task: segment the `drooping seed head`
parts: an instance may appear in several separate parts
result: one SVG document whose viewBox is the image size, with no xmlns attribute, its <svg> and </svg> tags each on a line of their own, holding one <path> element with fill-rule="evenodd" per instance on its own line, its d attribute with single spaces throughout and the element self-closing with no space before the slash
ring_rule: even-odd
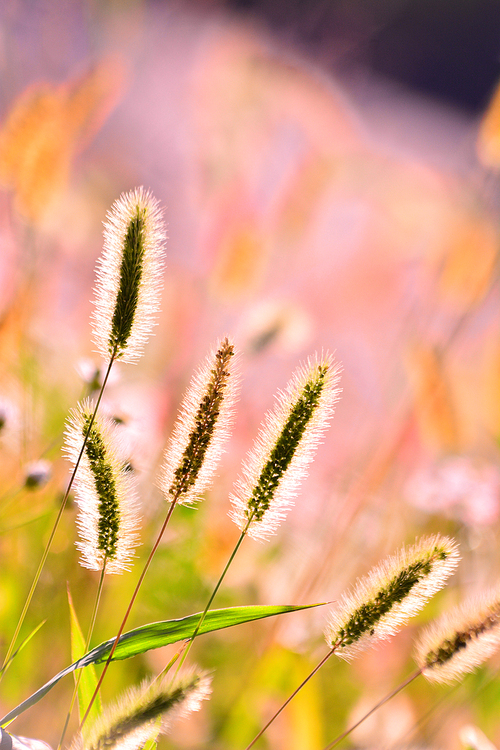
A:
<svg viewBox="0 0 500 750">
<path fill-rule="evenodd" d="M 402 625 L 419 611 L 431 597 L 442 587 L 458 565 L 459 558 L 456 544 L 450 539 L 436 535 L 421 540 L 408 549 L 404 548 L 395 555 L 385 560 L 357 583 L 353 591 L 344 595 L 331 616 L 325 632 L 325 638 L 330 648 L 334 648 L 338 656 L 348 659 L 360 651 L 395 634 Z"/>
<path fill-rule="evenodd" d="M 82 552 L 81 565 L 94 570 L 102 570 L 105 563 L 107 573 L 120 573 L 129 568 L 138 539 L 137 532 L 140 523 L 137 510 L 132 478 L 120 457 L 116 439 L 116 429 L 111 421 L 98 414 L 92 423 L 93 408 L 89 402 L 85 402 L 71 413 L 66 432 L 65 452 L 71 463 L 75 466 L 87 433 L 88 437 L 73 486 L 79 510 L 77 523 L 80 537 L 77 547 Z"/>
<path fill-rule="evenodd" d="M 190 506 L 210 486 L 226 441 L 229 436 L 234 419 L 234 405 L 236 400 L 238 381 L 235 369 L 235 352 L 233 343 L 227 337 L 217 344 L 193 379 L 180 409 L 180 413 L 167 447 L 158 483 L 167 500 Z"/>
<path fill-rule="evenodd" d="M 159 309 L 164 267 L 164 245 L 166 237 L 162 214 L 157 201 L 141 187 L 123 195 L 115 202 L 107 217 L 104 233 L 104 251 L 98 263 L 94 302 L 95 308 L 92 318 L 94 340 L 102 357 L 108 360 L 113 356 L 125 362 L 136 362 L 142 354 L 144 346 L 151 334 Z"/>
<path fill-rule="evenodd" d="M 210 696 L 210 678 L 204 673 L 187 673 L 178 677 L 174 682 L 166 678 L 143 683 L 140 687 L 129 691 L 118 704 L 105 711 L 95 724 L 72 746 L 88 750 L 140 750 L 149 739 L 155 739 L 161 733 L 167 732 L 173 721 L 183 717 L 199 709 L 203 700 Z"/>
<path fill-rule="evenodd" d="M 431 681 L 447 683 L 459 679 L 489 658 L 500 646 L 500 590 L 496 589 L 480 596 L 476 596 L 438 619 L 425 630 L 416 645 L 416 660 L 425 677 Z"/>
<path fill-rule="evenodd" d="M 256 539 L 266 540 L 275 532 L 290 508 L 331 418 L 340 393 L 338 386 L 340 369 L 330 356 L 312 359 L 297 369 L 284 392 L 278 392 L 275 409 L 266 415 L 261 429 L 245 462 L 231 498 L 232 508 L 230 516 L 242 531 L 246 529 L 249 536 Z"/>
</svg>

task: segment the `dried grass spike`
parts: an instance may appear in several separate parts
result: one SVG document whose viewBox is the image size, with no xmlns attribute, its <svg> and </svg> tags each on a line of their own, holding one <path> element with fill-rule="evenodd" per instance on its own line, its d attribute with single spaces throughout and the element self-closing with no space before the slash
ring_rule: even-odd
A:
<svg viewBox="0 0 500 750">
<path fill-rule="evenodd" d="M 151 334 L 159 308 L 164 266 L 164 245 L 166 237 L 162 214 L 157 201 L 141 187 L 123 195 L 116 201 L 108 215 L 104 233 L 104 251 L 98 263 L 94 303 L 95 309 L 92 318 L 94 340 L 103 359 L 116 358 L 128 363 L 136 362 L 142 354 L 144 346 Z"/>
<path fill-rule="evenodd" d="M 180 413 L 167 447 L 158 483 L 167 500 L 190 506 L 210 486 L 226 441 L 229 436 L 234 419 L 234 405 L 236 400 L 238 383 L 235 371 L 235 356 L 234 345 L 228 338 L 224 338 L 209 355 L 204 364 L 195 375 L 181 406 Z"/>
<path fill-rule="evenodd" d="M 89 432 L 87 441 L 73 486 L 80 511 L 77 522 L 81 541 L 76 544 L 82 554 L 81 565 L 94 570 L 101 570 L 105 564 L 107 573 L 120 573 L 129 568 L 134 549 L 137 544 L 137 530 L 139 523 L 132 477 L 120 457 L 115 435 L 117 430 L 110 420 L 97 415 L 91 427 L 93 408 L 87 400 L 71 413 L 65 436 L 65 452 L 74 467 L 84 442 L 85 435 Z"/>
<path fill-rule="evenodd" d="M 232 508 L 230 516 L 241 530 L 248 529 L 247 534 L 255 539 L 266 540 L 274 533 L 291 506 L 323 435 L 334 412 L 334 407 L 340 395 L 338 386 L 340 369 L 329 356 L 311 359 L 297 369 L 284 392 L 278 392 L 274 410 L 267 413 L 257 438 L 243 465 L 242 471 L 231 497 Z"/>
<path fill-rule="evenodd" d="M 337 608 L 331 616 L 325 632 L 325 638 L 330 648 L 334 648 L 338 656 L 348 659 L 364 649 L 395 634 L 408 619 L 416 614 L 435 593 L 441 588 L 457 566 L 459 558 L 456 544 L 449 538 L 438 535 L 424 538 L 408 549 L 404 548 L 395 555 L 385 560 L 357 583 L 351 593 L 344 594 Z"/>
<path fill-rule="evenodd" d="M 496 589 L 486 594 L 474 597 L 437 620 L 426 629 L 418 641 L 416 649 L 416 660 L 425 677 L 431 681 L 448 683 L 458 679 L 478 666 L 492 655 L 500 646 L 500 590 Z"/>
</svg>

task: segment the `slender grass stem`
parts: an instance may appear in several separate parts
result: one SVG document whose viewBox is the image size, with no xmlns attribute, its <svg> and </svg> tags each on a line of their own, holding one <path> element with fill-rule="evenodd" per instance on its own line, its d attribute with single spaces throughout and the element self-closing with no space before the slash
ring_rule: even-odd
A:
<svg viewBox="0 0 500 750">
<path fill-rule="evenodd" d="M 123 619 L 100 677 L 80 725 L 80 731 L 81 731 L 88 717 L 89 713 L 98 694 L 106 673 L 110 664 L 119 640 L 123 632 L 132 608 L 149 567 L 160 543 L 178 500 L 178 495 L 172 501 L 164 522 L 161 528 L 155 543 L 149 555 L 135 588 Z"/>
<path fill-rule="evenodd" d="M 77 459 L 55 521 L 30 589 L 6 655 L 4 659 L 3 666 L 8 662 L 13 650 L 35 591 L 59 524 L 64 510 L 83 454 L 85 449 L 89 433 L 92 428 L 113 363 L 117 355 L 116 348 L 112 353 L 110 359 L 102 385 L 97 399 L 96 404 L 85 435 L 82 446 Z M 0 680 L 2 675 L 4 673 L 0 673 Z"/>
<path fill-rule="evenodd" d="M 246 750 L 250 750 L 267 729 L 282 712 L 291 701 L 318 671 L 324 664 L 335 652 L 337 643 L 332 648 L 326 655 L 295 690 L 269 720 L 263 728 L 259 732 L 247 747 Z"/>
<path fill-rule="evenodd" d="M 423 671 L 419 669 L 411 675 L 402 683 L 387 695 L 374 706 L 355 723 L 351 726 L 324 748 L 324 750 L 331 750 L 336 746 L 368 718 L 377 710 L 395 696 L 408 685 L 416 679 Z"/>
<path fill-rule="evenodd" d="M 198 623 L 183 652 L 176 670 L 176 677 L 188 654 L 194 640 L 198 634 L 210 607 L 215 597 L 238 550 L 242 542 L 245 537 L 250 523 L 251 518 L 242 532 L 230 556 L 206 605 Z"/>
<path fill-rule="evenodd" d="M 102 592 L 106 569 L 107 560 L 105 559 L 100 576 L 92 614 L 84 649 L 84 655 L 89 649 L 90 643 L 95 625 L 97 614 Z M 63 729 L 61 735 L 57 750 L 61 750 L 62 746 L 73 709 L 83 672 L 80 670 L 75 680 L 75 684 L 70 704 Z"/>
</svg>

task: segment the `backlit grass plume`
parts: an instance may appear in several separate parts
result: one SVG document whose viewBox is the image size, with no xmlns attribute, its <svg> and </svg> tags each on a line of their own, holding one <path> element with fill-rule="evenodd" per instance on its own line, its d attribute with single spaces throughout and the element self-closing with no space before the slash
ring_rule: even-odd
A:
<svg viewBox="0 0 500 750">
<path fill-rule="evenodd" d="M 73 744 L 73 749 L 82 748 L 86 750 L 140 750 L 149 739 L 153 739 L 161 732 L 166 732 L 174 720 L 199 710 L 202 701 L 210 696 L 210 678 L 205 674 L 193 674 L 178 677 L 173 683 L 165 678 L 148 683 L 144 683 L 139 687 L 128 692 L 121 702 L 107 710 L 89 730 Z"/>
<path fill-rule="evenodd" d="M 257 539 L 267 540 L 276 530 L 291 506 L 331 417 L 340 393 L 338 386 L 340 369 L 329 356 L 310 360 L 297 369 L 284 392 L 278 392 L 275 409 L 268 413 L 253 446 L 243 465 L 242 473 L 235 486 L 235 490 L 231 497 L 232 506 L 231 517 L 242 531 L 247 530 L 248 535 Z"/>
<path fill-rule="evenodd" d="M 490 593 L 474 597 L 450 612 L 445 614 L 425 630 L 418 643 L 416 660 L 426 678 L 435 682 L 451 682 L 470 672 L 493 654 L 500 646 L 500 590 L 496 589 Z"/>
<path fill-rule="evenodd" d="M 139 524 L 132 478 L 120 458 L 114 436 L 115 428 L 111 421 L 99 415 L 96 416 L 89 431 L 94 407 L 87 401 L 71 412 L 65 436 L 65 453 L 74 466 L 88 431 L 88 436 L 78 472 L 73 485 L 80 513 L 77 521 L 80 537 L 77 546 L 82 553 L 81 564 L 93 570 L 102 570 L 105 565 L 107 573 L 119 573 L 128 568 L 137 542 L 137 529 Z"/>
<path fill-rule="evenodd" d="M 151 194 L 141 187 L 123 195 L 116 201 L 108 214 L 104 232 L 104 251 L 98 263 L 94 303 L 95 309 L 92 317 L 94 340 L 103 359 L 120 359 L 125 362 L 136 362 L 142 354 L 143 348 L 152 331 L 159 308 L 164 265 L 164 245 L 166 238 L 165 229 L 158 203 Z"/>
<path fill-rule="evenodd" d="M 399 553 L 385 560 L 364 578 L 358 581 L 352 593 L 345 594 L 331 617 L 325 632 L 326 641 L 337 655 L 348 659 L 365 648 L 396 633 L 398 629 L 422 608 L 431 596 L 441 588 L 457 566 L 459 558 L 455 543 L 448 538 L 437 535 L 424 538 L 408 549 L 403 548 Z"/>
<path fill-rule="evenodd" d="M 181 406 L 179 418 L 175 426 L 167 448 L 159 480 L 159 486 L 169 501 L 187 505 L 193 503 L 210 485 L 233 422 L 237 385 L 234 363 L 235 354 L 232 342 L 225 337 L 209 355 L 204 364 L 196 374 Z"/>
</svg>

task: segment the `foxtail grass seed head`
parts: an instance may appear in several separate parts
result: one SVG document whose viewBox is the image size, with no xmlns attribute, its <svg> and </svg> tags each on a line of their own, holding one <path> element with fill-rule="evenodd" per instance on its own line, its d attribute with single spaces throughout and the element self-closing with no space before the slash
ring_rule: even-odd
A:
<svg viewBox="0 0 500 750">
<path fill-rule="evenodd" d="M 94 340 L 102 357 L 108 361 L 114 353 L 116 359 L 131 363 L 136 362 L 142 354 L 144 346 L 151 334 L 159 309 L 164 267 L 164 245 L 167 238 L 159 204 L 152 195 L 141 187 L 121 196 L 114 204 L 107 217 L 104 233 L 104 251 L 98 263 L 94 303 L 95 307 L 92 317 Z"/>
<path fill-rule="evenodd" d="M 458 565 L 459 557 L 455 542 L 448 538 L 437 535 L 422 539 L 408 549 L 404 548 L 393 556 L 386 559 L 356 584 L 353 591 L 344 595 L 331 616 L 325 632 L 326 640 L 330 648 L 334 648 L 338 656 L 349 659 L 364 649 L 395 634 L 402 625 L 419 611 L 431 597 L 442 587 Z"/>
<path fill-rule="evenodd" d="M 120 573 L 129 568 L 135 547 L 138 542 L 137 532 L 139 521 L 133 479 L 120 457 L 116 437 L 116 428 L 110 420 L 97 415 L 92 425 L 73 486 L 79 510 L 77 523 L 80 537 L 77 547 L 82 552 L 81 565 L 94 570 L 102 570 L 105 563 L 107 573 Z M 71 412 L 65 436 L 65 452 L 71 463 L 75 465 L 91 421 L 93 406 L 87 401 Z"/>
<path fill-rule="evenodd" d="M 260 431 L 243 465 L 242 471 L 231 496 L 232 509 L 229 515 L 242 531 L 248 527 L 248 535 L 254 539 L 267 540 L 276 530 L 285 517 L 291 506 L 323 435 L 334 412 L 334 407 L 341 393 L 338 387 L 340 368 L 330 356 L 310 359 L 297 369 L 284 392 L 278 392 L 275 408 L 266 415 Z"/>
<path fill-rule="evenodd" d="M 204 364 L 195 375 L 181 406 L 180 414 L 167 447 L 158 483 L 161 490 L 169 501 L 177 500 L 178 504 L 191 505 L 210 486 L 225 444 L 229 436 L 234 419 L 234 409 L 237 393 L 238 379 L 235 370 L 235 352 L 233 343 L 225 337 L 209 355 Z"/>
<path fill-rule="evenodd" d="M 183 717 L 199 709 L 203 700 L 210 696 L 210 677 L 203 673 L 180 674 L 173 683 L 169 678 L 157 679 L 150 683 L 144 683 L 138 688 L 129 691 L 119 703 L 106 711 L 78 742 L 73 744 L 74 748 L 79 747 L 85 750 L 140 750 L 149 739 L 154 739 L 159 733 L 168 731 L 173 721 Z"/>
<path fill-rule="evenodd" d="M 500 646 L 500 589 L 497 589 L 481 596 L 476 596 L 438 619 L 426 629 L 418 641 L 416 649 L 416 660 L 425 677 L 431 681 L 447 683 L 459 679 L 489 658 Z"/>
</svg>

